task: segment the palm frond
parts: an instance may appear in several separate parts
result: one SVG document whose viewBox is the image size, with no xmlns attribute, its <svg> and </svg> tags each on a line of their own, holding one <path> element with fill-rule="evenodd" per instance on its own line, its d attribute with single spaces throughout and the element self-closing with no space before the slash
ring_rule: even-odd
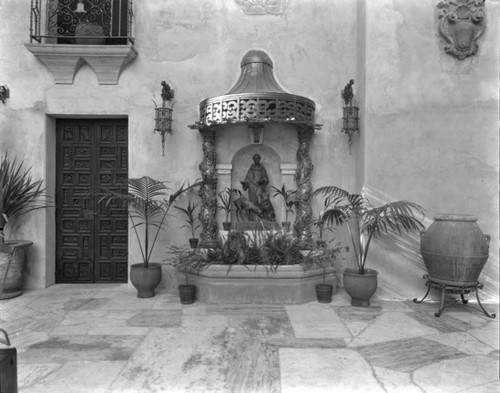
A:
<svg viewBox="0 0 500 393">
<path fill-rule="evenodd" d="M 350 194 L 349 192 L 339 187 L 335 186 L 322 186 L 324 187 L 320 187 L 313 192 L 314 197 L 315 196 L 328 197 L 340 197 L 347 198 Z"/>
<path fill-rule="evenodd" d="M 341 188 L 334 186 L 325 186 L 317 189 L 313 195 L 318 195 L 324 198 L 324 205 L 323 220 L 329 223 L 334 223 L 338 225 L 347 224 L 358 266 L 360 273 L 363 273 L 369 248 L 372 238 L 376 234 L 394 232 L 400 234 L 404 232 L 418 231 L 425 228 L 417 216 L 424 215 L 424 208 L 415 203 L 403 200 L 390 202 L 378 207 L 373 207 L 368 199 L 359 194 L 352 194 Z"/>
<path fill-rule="evenodd" d="M 372 208 L 366 211 L 363 218 L 362 230 L 368 233 L 387 233 L 391 230 L 400 233 L 424 230 L 424 226 L 416 216 L 416 214 L 424 215 L 424 209 L 419 205 L 415 203 L 407 201 L 394 201 L 381 206 Z"/>
<path fill-rule="evenodd" d="M 123 203 L 128 205 L 128 211 L 131 222 L 143 259 L 146 267 L 153 251 L 160 232 L 164 227 L 165 221 L 172 203 L 182 194 L 191 189 L 198 186 L 201 182 L 196 182 L 191 185 L 187 185 L 183 184 L 179 189 L 172 192 L 165 182 L 153 179 L 147 176 L 139 178 L 129 178 L 127 182 L 128 188 L 123 192 L 102 188 L 93 191 L 99 194 L 98 203 L 107 206 L 113 203 Z M 150 229 L 154 229 L 152 240 L 150 240 Z M 143 235 L 141 236 L 138 229 L 143 229 Z"/>
</svg>

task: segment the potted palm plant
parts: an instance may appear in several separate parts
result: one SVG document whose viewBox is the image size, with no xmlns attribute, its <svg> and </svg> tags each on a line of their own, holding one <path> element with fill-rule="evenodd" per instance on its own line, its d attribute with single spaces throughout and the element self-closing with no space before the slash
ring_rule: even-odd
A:
<svg viewBox="0 0 500 393">
<path fill-rule="evenodd" d="M 26 261 L 26 250 L 33 242 L 22 240 L 5 240 L 4 228 L 14 219 L 37 209 L 48 207 L 42 180 L 34 180 L 31 176 L 31 168 L 27 168 L 24 162 L 13 159 L 6 155 L 0 161 L 0 299 L 12 298 L 22 294 L 24 268 Z"/>
<path fill-rule="evenodd" d="M 182 185 L 178 190 L 172 191 L 163 181 L 159 181 L 147 176 L 139 178 L 128 178 L 128 191 L 122 193 L 104 189 L 100 190 L 101 195 L 98 202 L 107 205 L 118 202 L 127 203 L 129 217 L 140 251 L 142 259 L 141 263 L 130 264 L 130 280 L 138 292 L 136 297 L 143 298 L 155 297 L 155 289 L 161 280 L 162 272 L 160 263 L 151 262 L 151 258 L 156 245 L 159 234 L 166 224 L 166 220 L 170 208 L 180 195 L 198 185 L 198 183 L 186 186 Z"/>
<path fill-rule="evenodd" d="M 288 219 L 288 215 L 293 212 L 294 205 L 295 207 L 297 203 L 295 199 L 296 190 L 290 190 L 286 189 L 284 183 L 280 189 L 273 186 L 272 188 L 275 192 L 273 195 L 273 197 L 281 196 L 283 200 L 285 207 L 285 219 L 282 223 L 282 227 L 287 231 L 289 231 L 292 223 Z"/>
<path fill-rule="evenodd" d="M 225 231 L 229 231 L 231 227 L 230 216 L 233 209 L 232 202 L 232 193 L 230 188 L 227 188 L 217 194 L 220 202 L 218 209 L 224 211 L 225 215 L 225 220 L 222 224 Z"/>
<path fill-rule="evenodd" d="M 390 202 L 378 207 L 372 206 L 369 200 L 358 194 L 352 194 L 336 186 L 326 186 L 317 189 L 313 194 L 324 197 L 324 208 L 323 219 L 327 222 L 339 225 L 346 224 L 356 258 L 357 265 L 356 269 L 346 268 L 343 273 L 343 279 L 344 287 L 352 299 L 351 305 L 361 307 L 368 307 L 370 298 L 375 292 L 377 288 L 377 279 L 378 271 L 366 268 L 367 257 L 371 241 L 375 235 L 384 234 L 400 234 L 404 232 L 420 231 L 424 229 L 422 222 L 418 219 L 416 215 L 424 215 L 424 208 L 413 202 L 403 200 Z"/>
<path fill-rule="evenodd" d="M 177 209 L 182 212 L 186 223 L 180 228 L 187 228 L 191 234 L 191 238 L 188 239 L 191 248 L 197 248 L 198 243 L 198 239 L 195 234 L 196 230 L 200 227 L 197 216 L 195 213 L 197 207 L 198 207 L 199 203 L 194 203 L 189 199 L 188 204 L 184 209 L 184 207 L 174 206 Z"/>
</svg>

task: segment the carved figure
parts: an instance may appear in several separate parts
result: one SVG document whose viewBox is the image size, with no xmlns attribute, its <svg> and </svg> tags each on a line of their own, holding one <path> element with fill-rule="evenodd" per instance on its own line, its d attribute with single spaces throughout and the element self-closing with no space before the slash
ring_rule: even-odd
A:
<svg viewBox="0 0 500 393">
<path fill-rule="evenodd" d="M 352 78 L 348 83 L 343 90 L 341 94 L 342 96 L 342 98 L 346 106 L 352 106 L 352 100 L 354 96 L 352 85 L 354 84 L 354 80 Z"/>
<path fill-rule="evenodd" d="M 167 101 L 172 99 L 173 97 L 173 90 L 171 90 L 170 86 L 164 81 L 161 82 L 162 89 L 161 96 L 163 101 Z"/>
<path fill-rule="evenodd" d="M 275 221 L 275 214 L 274 209 L 270 201 L 269 194 L 267 190 L 267 187 L 269 183 L 269 178 L 266 170 L 264 166 L 261 162 L 261 156 L 258 154 L 254 154 L 252 158 L 254 162 L 248 170 L 245 179 L 241 183 L 244 191 L 248 191 L 248 199 L 253 205 L 257 207 L 260 212 L 259 217 L 271 221 Z"/>
<path fill-rule="evenodd" d="M 247 221 L 254 221 L 256 216 L 260 218 L 262 216 L 262 212 L 259 207 L 254 204 L 247 198 L 240 191 L 236 189 L 231 189 L 231 198 L 235 207 L 235 212 L 238 220 Z"/>
<path fill-rule="evenodd" d="M 261 217 L 267 220 L 272 222 L 276 221 L 276 215 L 269 196 L 269 192 L 267 190 L 262 194 L 262 199 L 260 205 L 261 213 L 262 213 Z"/>
<path fill-rule="evenodd" d="M 461 60 L 477 53 L 478 47 L 477 42 L 485 30 L 484 0 L 456 0 L 454 1 L 442 1 L 436 6 L 440 10 L 437 17 L 440 19 L 439 30 L 446 43 L 444 48 L 446 53 L 456 57 Z"/>
</svg>

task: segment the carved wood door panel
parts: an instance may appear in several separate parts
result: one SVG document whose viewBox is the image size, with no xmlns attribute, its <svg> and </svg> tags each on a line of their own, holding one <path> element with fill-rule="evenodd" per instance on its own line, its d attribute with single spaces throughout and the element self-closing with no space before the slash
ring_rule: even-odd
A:
<svg viewBox="0 0 500 393">
<path fill-rule="evenodd" d="M 56 248 L 56 283 L 67 283 L 126 282 L 128 269 L 127 259 L 128 251 L 128 220 L 126 206 L 111 204 L 108 208 L 97 204 L 98 196 L 91 192 L 96 188 L 102 187 L 117 191 L 126 186 L 128 174 L 128 137 L 127 120 L 119 119 L 108 120 L 68 119 L 58 119 L 57 124 L 57 171 Z"/>
</svg>

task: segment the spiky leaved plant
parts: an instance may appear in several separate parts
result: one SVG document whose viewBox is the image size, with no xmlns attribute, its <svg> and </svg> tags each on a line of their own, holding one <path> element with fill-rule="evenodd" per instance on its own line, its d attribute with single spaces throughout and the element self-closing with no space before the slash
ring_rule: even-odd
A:
<svg viewBox="0 0 500 393">
<path fill-rule="evenodd" d="M 359 274 L 364 274 L 367 255 L 373 236 L 379 234 L 394 231 L 398 233 L 424 230 L 423 224 L 415 215 L 424 215 L 423 207 L 413 202 L 403 200 L 390 202 L 378 207 L 373 207 L 368 199 L 359 194 L 352 194 L 336 186 L 326 186 L 317 189 L 313 194 L 324 197 L 324 207 L 323 220 L 329 223 L 346 224 L 350 235 L 355 255 Z"/>
<path fill-rule="evenodd" d="M 297 205 L 297 201 L 295 198 L 297 192 L 296 190 L 292 190 L 286 189 L 285 185 L 284 183 L 280 189 L 273 186 L 272 185 L 272 189 L 276 192 L 273 195 L 273 197 L 280 196 L 283 198 L 283 201 L 285 205 L 285 222 L 288 222 L 288 215 L 293 212 L 293 208 Z"/>
<path fill-rule="evenodd" d="M 187 228 L 191 234 L 191 238 L 196 238 L 195 232 L 200 226 L 199 221 L 195 212 L 199 204 L 198 202 L 194 203 L 189 199 L 188 204 L 185 208 L 183 207 L 175 206 L 173 207 L 183 213 L 186 224 L 180 227 L 183 228 Z"/>
<path fill-rule="evenodd" d="M 233 193 L 231 189 L 227 187 L 224 190 L 218 193 L 218 197 L 220 204 L 218 205 L 218 209 L 224 211 L 225 215 L 225 222 L 229 222 L 231 213 L 233 210 Z"/>
<path fill-rule="evenodd" d="M 33 180 L 31 174 L 31 167 L 26 167 L 24 161 L 17 161 L 16 158 L 12 159 L 7 155 L 2 157 L 0 164 L 0 244 L 5 242 L 4 228 L 12 217 L 16 217 L 30 212 L 34 210 L 48 207 L 49 205 L 45 196 L 45 190 L 42 180 Z"/>
</svg>

